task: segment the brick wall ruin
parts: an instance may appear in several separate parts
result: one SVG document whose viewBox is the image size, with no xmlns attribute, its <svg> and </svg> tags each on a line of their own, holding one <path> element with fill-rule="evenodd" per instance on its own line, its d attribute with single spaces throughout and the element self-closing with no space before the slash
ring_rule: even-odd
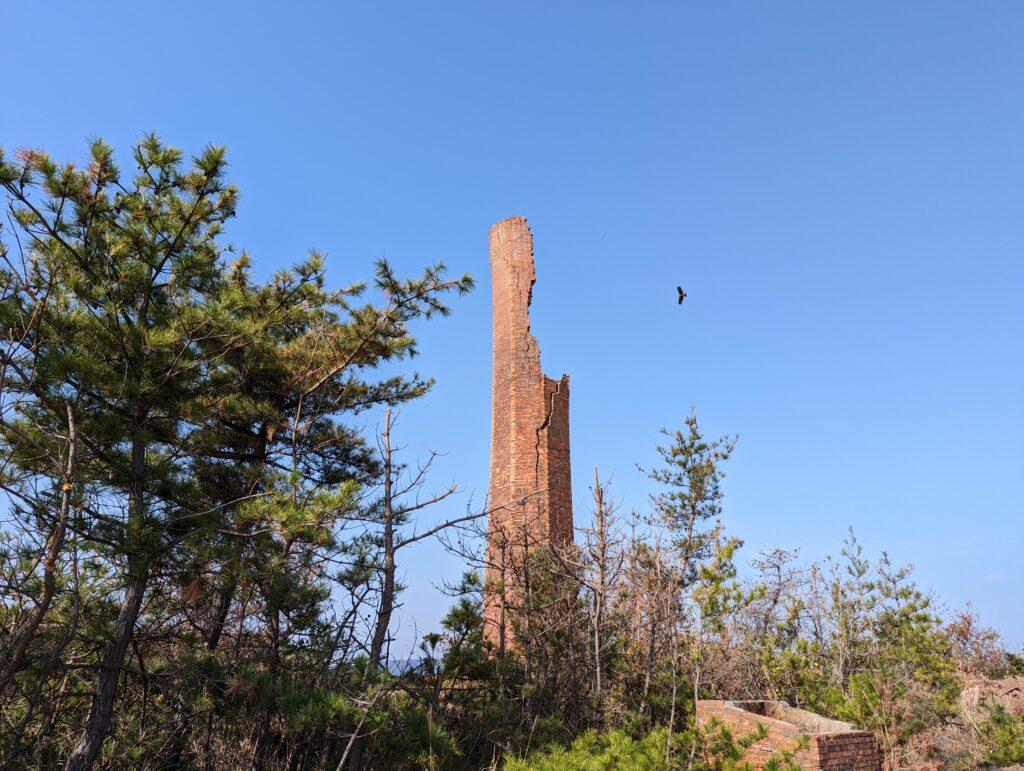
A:
<svg viewBox="0 0 1024 771">
<path fill-rule="evenodd" d="M 749 747 L 744 759 L 755 768 L 760 768 L 780 750 L 795 750 L 802 736 L 808 736 L 810 746 L 795 753 L 794 761 L 804 769 L 828 771 L 880 771 L 881 765 L 877 741 L 871 732 L 858 730 L 849 724 L 790 707 L 783 702 L 771 701 L 739 702 L 708 700 L 699 700 L 696 706 L 697 725 L 705 726 L 713 719 L 720 721 L 736 736 L 745 736 L 757 731 L 760 724 L 767 729 L 767 735 Z"/>
<path fill-rule="evenodd" d="M 536 278 L 532 235 L 524 217 L 515 217 L 498 222 L 490 230 L 490 257 L 493 293 L 493 375 L 491 453 L 489 494 L 487 591 L 485 601 L 485 637 L 503 649 L 507 639 L 510 614 L 514 612 L 519 596 L 519 571 L 526 549 L 573 540 L 569 434 L 569 375 L 556 380 L 544 376 L 540 366 L 540 348 L 530 330 L 528 311 Z"/>
<path fill-rule="evenodd" d="M 1010 714 L 1024 716 L 1024 677 L 993 679 L 975 677 L 969 679 L 960 696 L 960 704 L 962 711 L 973 716 L 979 713 L 986 703 L 996 703 L 1002 705 Z"/>
</svg>

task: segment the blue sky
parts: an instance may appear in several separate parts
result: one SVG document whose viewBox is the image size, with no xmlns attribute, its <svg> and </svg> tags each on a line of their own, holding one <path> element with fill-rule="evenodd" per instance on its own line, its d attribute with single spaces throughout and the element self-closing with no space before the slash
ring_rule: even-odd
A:
<svg viewBox="0 0 1024 771">
<path fill-rule="evenodd" d="M 626 507 L 644 507 L 649 486 L 634 464 L 650 465 L 659 427 L 677 427 L 692 405 L 708 434 L 740 434 L 726 484 L 726 525 L 747 541 L 746 556 L 773 544 L 800 548 L 805 561 L 836 553 L 850 524 L 873 555 L 886 548 L 954 609 L 971 599 L 984 620 L 1024 644 L 1019 588 L 1024 582 L 1024 363 L 1020 336 L 1024 327 L 1024 5 L 1018 2 L 568 2 L 176 3 L 5 3 L 0 6 L 0 65 L 7 77 L 0 113 L 0 146 L 41 146 L 62 159 L 81 159 L 88 137 L 104 137 L 122 152 L 150 129 L 190 152 L 209 142 L 228 145 L 243 204 L 228 234 L 266 274 L 316 248 L 329 253 L 330 275 L 339 284 L 367 277 L 372 259 L 385 255 L 409 274 L 437 258 L 478 278 L 478 289 L 446 319 L 422 327 L 419 369 L 439 381 L 428 399 L 403 413 L 398 431 L 414 454 L 440 450 L 436 487 L 456 479 L 465 491 L 439 518 L 486 496 L 490 417 L 490 293 L 486 231 L 501 217 L 527 215 L 535 234 L 538 275 L 532 317 L 547 374 L 571 373 L 574 492 L 581 522 L 593 465 L 614 476 L 613 491 Z M 459 562 L 427 543 L 407 556 L 402 642 L 434 627 L 448 602 L 431 583 L 459 576 Z M 674 303 L 677 282 L 691 295 L 682 309 Z"/>
</svg>

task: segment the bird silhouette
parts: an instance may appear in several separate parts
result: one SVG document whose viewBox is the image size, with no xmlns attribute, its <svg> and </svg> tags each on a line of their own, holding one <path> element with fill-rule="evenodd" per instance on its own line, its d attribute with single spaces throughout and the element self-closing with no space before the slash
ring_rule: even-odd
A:
<svg viewBox="0 0 1024 771">
<path fill-rule="evenodd" d="M 677 286 L 678 296 L 678 304 L 682 304 L 687 295 L 684 291 L 681 286 Z"/>
</svg>

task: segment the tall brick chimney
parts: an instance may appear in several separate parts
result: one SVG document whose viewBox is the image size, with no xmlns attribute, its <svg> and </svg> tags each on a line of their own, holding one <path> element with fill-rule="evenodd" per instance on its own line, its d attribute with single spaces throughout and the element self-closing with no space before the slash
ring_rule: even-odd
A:
<svg viewBox="0 0 1024 771">
<path fill-rule="evenodd" d="M 513 217 L 495 224 L 490 231 L 490 256 L 493 292 L 493 384 L 488 536 L 488 590 L 485 596 L 485 637 L 501 649 L 511 640 L 508 624 L 522 598 L 520 570 L 527 549 L 570 542 L 573 538 L 569 434 L 569 375 L 555 381 L 542 373 L 538 343 L 531 333 L 528 312 L 536 277 L 532 235 L 525 218 Z"/>
</svg>

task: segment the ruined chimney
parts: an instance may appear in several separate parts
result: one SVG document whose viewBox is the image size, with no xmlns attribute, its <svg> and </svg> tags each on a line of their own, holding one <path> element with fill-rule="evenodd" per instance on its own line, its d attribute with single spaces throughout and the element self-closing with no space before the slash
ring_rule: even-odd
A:
<svg viewBox="0 0 1024 771">
<path fill-rule="evenodd" d="M 539 345 L 530 330 L 528 311 L 536 278 L 532 235 L 524 217 L 515 217 L 498 222 L 490 230 L 490 256 L 493 292 L 493 363 L 492 420 L 488 536 L 488 589 L 485 599 L 485 637 L 503 649 L 507 641 L 508 621 L 523 593 L 517 584 L 526 550 L 539 546 L 563 544 L 573 539 L 569 436 L 569 375 L 553 381 L 541 371 Z"/>
</svg>

